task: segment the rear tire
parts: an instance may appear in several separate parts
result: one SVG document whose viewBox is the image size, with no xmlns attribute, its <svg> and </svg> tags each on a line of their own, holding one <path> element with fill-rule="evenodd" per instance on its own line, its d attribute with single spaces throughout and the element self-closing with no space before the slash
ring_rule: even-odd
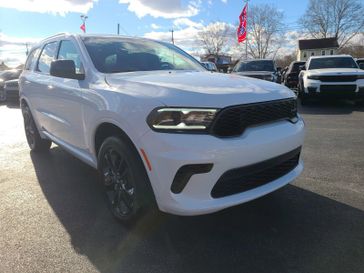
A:
<svg viewBox="0 0 364 273">
<path fill-rule="evenodd" d="M 141 216 L 144 209 L 148 208 L 153 204 L 154 196 L 143 162 L 135 150 L 130 144 L 115 136 L 112 136 L 105 139 L 100 148 L 98 155 L 98 168 L 102 182 L 105 188 L 108 205 L 113 215 L 121 222 L 125 224 L 132 224 Z"/>
<path fill-rule="evenodd" d="M 301 81 L 298 85 L 298 96 L 300 99 L 301 105 L 307 105 L 308 98 L 308 94 L 307 96 L 304 91 L 304 87 L 302 82 Z"/>
<path fill-rule="evenodd" d="M 32 151 L 37 152 L 45 152 L 49 150 L 51 146 L 52 143 L 53 142 L 47 139 L 42 139 L 38 131 L 38 129 L 35 123 L 28 105 L 23 105 L 22 107 L 22 111 L 24 122 L 24 127 L 27 141 L 29 146 Z"/>
</svg>

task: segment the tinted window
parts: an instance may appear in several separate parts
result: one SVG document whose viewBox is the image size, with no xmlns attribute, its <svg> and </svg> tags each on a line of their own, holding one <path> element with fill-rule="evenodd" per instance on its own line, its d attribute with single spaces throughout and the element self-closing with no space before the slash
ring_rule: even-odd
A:
<svg viewBox="0 0 364 273">
<path fill-rule="evenodd" d="M 293 65 L 291 71 L 292 72 L 298 72 L 299 71 L 299 67 L 304 65 L 306 63 L 304 62 L 300 62 L 298 63 L 293 63 Z"/>
<path fill-rule="evenodd" d="M 46 44 L 43 49 L 41 55 L 39 59 L 38 66 L 38 71 L 49 74 L 50 69 L 50 65 L 51 63 L 55 58 L 57 47 L 57 42 L 53 42 Z"/>
<path fill-rule="evenodd" d="M 175 46 L 148 40 L 130 39 L 129 38 L 85 37 L 83 40 L 87 50 L 97 70 L 104 73 L 113 73 L 139 71 L 168 70 L 203 70 L 197 61 L 192 57 Z"/>
<path fill-rule="evenodd" d="M 275 71 L 274 62 L 272 61 L 266 60 L 268 61 L 261 60 L 263 61 L 258 61 L 242 62 L 238 63 L 234 69 L 235 72 L 252 71 Z"/>
<path fill-rule="evenodd" d="M 80 56 L 75 46 L 72 42 L 72 41 L 65 40 L 61 42 L 61 43 L 58 55 L 58 59 L 61 60 L 73 60 L 75 64 L 76 72 L 76 73 L 80 73 L 81 67 L 81 63 Z"/>
<path fill-rule="evenodd" d="M 32 50 L 28 56 L 28 58 L 25 64 L 24 70 L 30 70 L 34 69 L 37 59 L 39 55 L 40 50 L 41 49 L 37 48 L 33 50 Z"/>
<path fill-rule="evenodd" d="M 309 69 L 316 69 L 335 68 L 358 68 L 356 63 L 353 58 L 347 57 L 334 57 L 330 58 L 312 59 L 310 62 Z"/>
</svg>

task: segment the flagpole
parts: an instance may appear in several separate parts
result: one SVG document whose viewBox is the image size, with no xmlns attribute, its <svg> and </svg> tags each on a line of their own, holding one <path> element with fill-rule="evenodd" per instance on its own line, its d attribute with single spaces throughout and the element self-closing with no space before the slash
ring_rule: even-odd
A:
<svg viewBox="0 0 364 273">
<path fill-rule="evenodd" d="M 246 28 L 246 33 L 245 48 L 245 59 L 248 60 L 248 32 Z M 246 6 L 247 4 L 247 10 L 246 8 L 247 13 L 246 13 L 248 17 L 248 4 L 249 0 L 245 0 Z"/>
</svg>

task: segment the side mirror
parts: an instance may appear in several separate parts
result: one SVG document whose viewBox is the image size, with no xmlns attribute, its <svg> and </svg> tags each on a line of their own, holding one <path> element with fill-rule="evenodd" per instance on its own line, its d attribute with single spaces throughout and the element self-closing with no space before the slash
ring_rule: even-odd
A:
<svg viewBox="0 0 364 273">
<path fill-rule="evenodd" d="M 299 71 L 306 70 L 306 66 L 305 65 L 301 65 L 300 67 L 299 65 Z"/>
<path fill-rule="evenodd" d="M 364 63 L 360 63 L 359 66 L 360 69 L 364 70 Z"/>
<path fill-rule="evenodd" d="M 76 73 L 75 64 L 73 60 L 54 60 L 56 61 L 52 61 L 50 68 L 50 75 L 57 77 L 72 79 L 82 80 L 86 79 L 84 74 L 78 74 Z"/>
</svg>

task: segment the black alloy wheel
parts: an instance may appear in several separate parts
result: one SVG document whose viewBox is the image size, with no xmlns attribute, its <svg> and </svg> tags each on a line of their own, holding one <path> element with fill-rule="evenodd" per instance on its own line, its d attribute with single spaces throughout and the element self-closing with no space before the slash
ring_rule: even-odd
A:
<svg viewBox="0 0 364 273">
<path fill-rule="evenodd" d="M 155 200 L 152 188 L 142 160 L 133 146 L 126 140 L 112 135 L 104 140 L 98 152 L 98 168 L 106 193 L 107 201 L 111 211 L 117 220 L 126 224 L 130 224 L 135 222 L 145 209 L 153 208 L 155 204 Z"/>
<path fill-rule="evenodd" d="M 30 110 L 28 106 L 24 105 L 23 107 L 22 105 L 22 113 L 24 121 L 24 127 L 27 141 L 29 146 L 32 151 L 37 152 L 42 152 L 46 151 L 50 148 L 52 143 L 50 140 L 41 138 L 36 125 L 33 118 Z"/>
<path fill-rule="evenodd" d="M 106 192 L 109 203 L 113 213 L 117 218 L 128 218 L 134 212 L 135 208 L 135 187 L 131 173 L 130 167 L 127 162 L 124 156 L 117 150 L 111 147 L 103 154 L 102 163 L 101 161 L 104 185 L 106 188 Z"/>
</svg>

